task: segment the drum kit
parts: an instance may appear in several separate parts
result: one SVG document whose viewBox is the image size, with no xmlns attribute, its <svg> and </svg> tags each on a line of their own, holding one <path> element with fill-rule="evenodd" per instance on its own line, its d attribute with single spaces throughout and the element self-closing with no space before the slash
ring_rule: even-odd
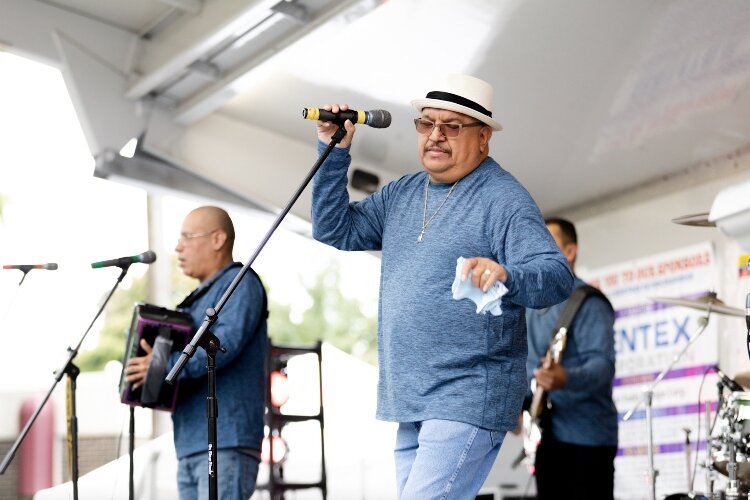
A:
<svg viewBox="0 0 750 500">
<path fill-rule="evenodd" d="M 691 493 L 680 493 L 669 495 L 664 500 L 750 500 L 750 371 L 739 373 L 732 379 L 716 369 L 720 380 L 718 384 L 718 407 L 712 423 L 709 408 L 706 404 L 706 426 L 707 430 L 706 458 L 703 464 L 706 474 L 706 495 L 694 492 L 692 486 L 689 438 L 686 442 L 685 450 L 688 458 L 688 489 Z M 716 293 L 710 293 L 703 297 L 692 299 L 659 297 L 651 299 L 655 302 L 687 307 L 707 312 L 733 316 L 746 317 L 746 310 L 729 306 L 717 298 Z M 680 224 L 701 227 L 715 227 L 714 223 L 708 221 L 708 214 L 697 214 L 678 218 L 671 221 Z M 724 489 L 715 488 L 717 473 L 726 478 Z M 652 476 L 655 480 L 656 474 L 652 469 Z"/>
</svg>

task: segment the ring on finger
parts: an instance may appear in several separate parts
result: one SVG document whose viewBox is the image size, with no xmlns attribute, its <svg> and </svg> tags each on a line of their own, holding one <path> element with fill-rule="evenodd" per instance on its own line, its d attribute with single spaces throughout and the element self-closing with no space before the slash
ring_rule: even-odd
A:
<svg viewBox="0 0 750 500">
<path fill-rule="evenodd" d="M 486 275 L 488 275 L 492 273 L 492 271 L 488 268 L 486 269 L 485 269 L 483 274 Z"/>
</svg>

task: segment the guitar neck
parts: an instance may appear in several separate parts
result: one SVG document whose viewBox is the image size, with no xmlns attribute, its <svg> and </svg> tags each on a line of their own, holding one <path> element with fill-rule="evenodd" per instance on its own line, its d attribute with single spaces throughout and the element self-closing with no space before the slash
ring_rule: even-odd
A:
<svg viewBox="0 0 750 500">
<path fill-rule="evenodd" d="M 537 386 L 533 394 L 531 404 L 529 408 L 529 413 L 531 417 L 535 419 L 539 419 L 542 415 L 544 408 L 546 404 L 546 391 L 540 387 Z"/>
</svg>

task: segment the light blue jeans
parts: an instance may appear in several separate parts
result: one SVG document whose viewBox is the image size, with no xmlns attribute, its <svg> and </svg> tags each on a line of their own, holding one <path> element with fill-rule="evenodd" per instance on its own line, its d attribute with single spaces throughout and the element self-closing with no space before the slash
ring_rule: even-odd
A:
<svg viewBox="0 0 750 500">
<path fill-rule="evenodd" d="M 234 449 L 220 449 L 217 454 L 217 476 L 218 498 L 222 500 L 248 500 L 255 490 L 259 464 L 256 458 L 240 452 Z M 208 500 L 209 481 L 208 476 L 208 452 L 191 455 L 178 460 L 177 480 L 180 500 Z"/>
<path fill-rule="evenodd" d="M 445 420 L 428 420 L 420 422 L 399 423 L 394 454 L 395 458 L 398 495 L 399 500 L 473 500 L 486 479 L 501 447 L 506 432 L 492 431 L 464 423 Z"/>
</svg>

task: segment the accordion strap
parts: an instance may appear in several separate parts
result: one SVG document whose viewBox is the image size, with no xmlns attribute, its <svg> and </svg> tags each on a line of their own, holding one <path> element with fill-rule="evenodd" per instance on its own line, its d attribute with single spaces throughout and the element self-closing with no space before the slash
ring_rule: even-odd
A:
<svg viewBox="0 0 750 500">
<path fill-rule="evenodd" d="M 186 297 L 175 307 L 178 309 L 182 309 L 188 307 L 205 294 L 214 284 L 218 280 L 214 279 L 206 286 L 197 288 Z M 259 275 L 250 266 L 249 270 L 257 279 L 261 285 L 263 301 L 262 306 L 262 319 L 267 319 L 269 315 L 267 295 L 262 281 Z M 225 272 L 231 269 L 242 267 L 242 263 L 236 262 L 226 268 Z"/>
</svg>

